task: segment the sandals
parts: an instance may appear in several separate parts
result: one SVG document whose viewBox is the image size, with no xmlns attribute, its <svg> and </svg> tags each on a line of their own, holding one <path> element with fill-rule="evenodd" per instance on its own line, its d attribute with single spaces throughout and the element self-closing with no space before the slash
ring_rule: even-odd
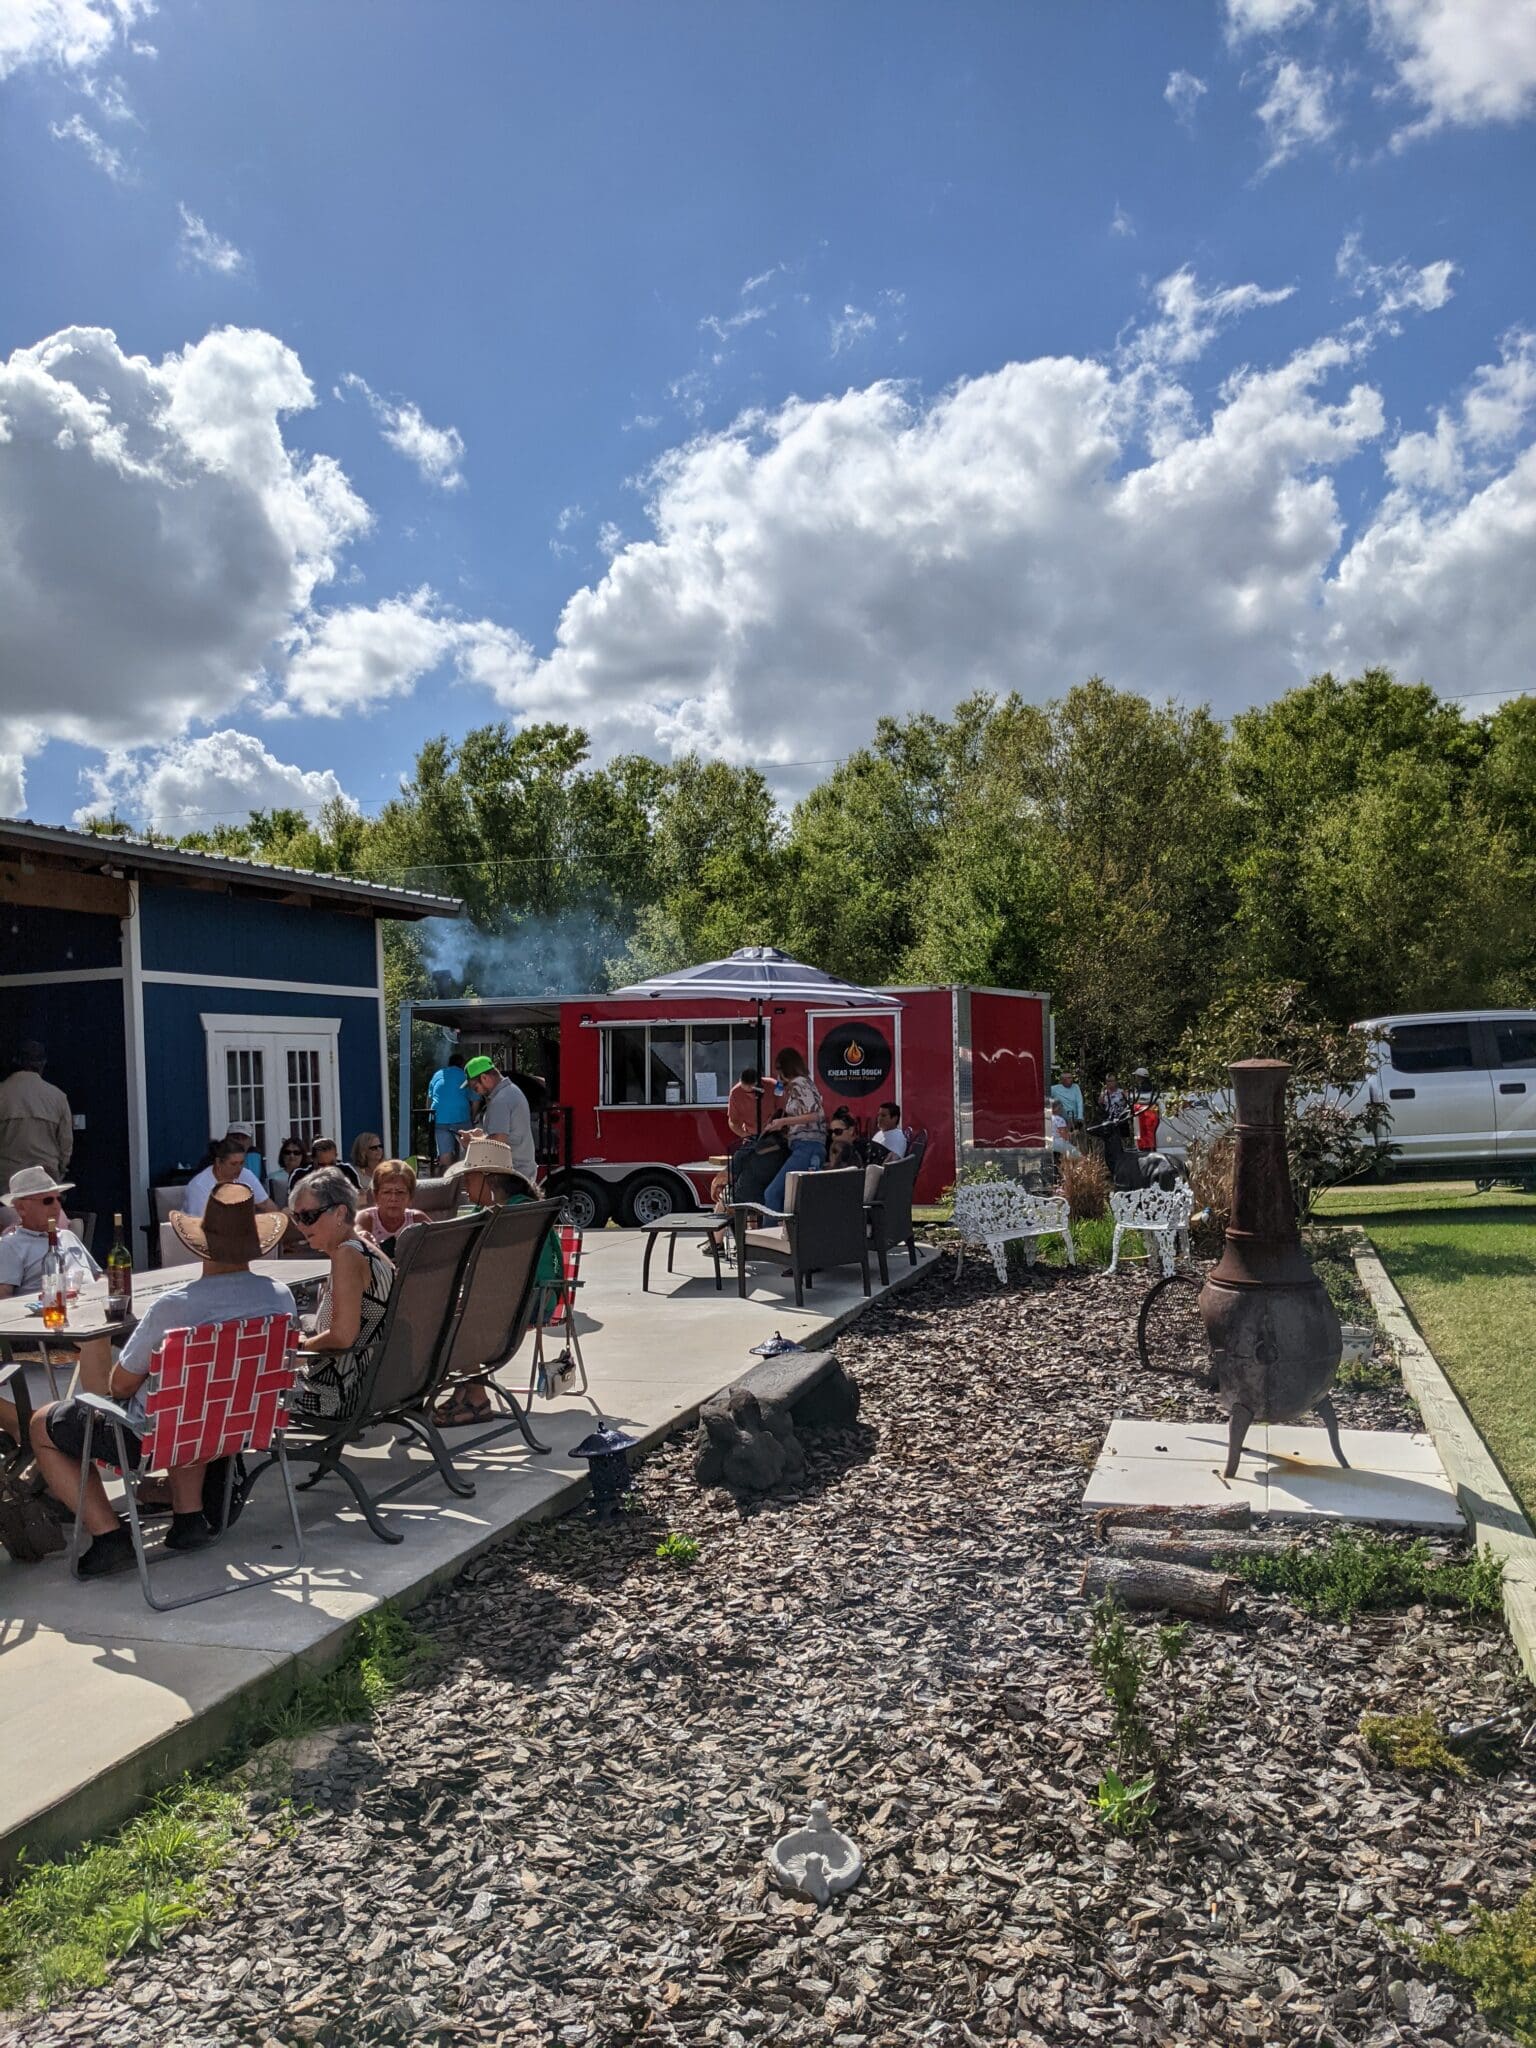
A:
<svg viewBox="0 0 1536 2048">
<path fill-rule="evenodd" d="M 473 1403 L 466 1394 L 459 1393 L 440 1403 L 433 1412 L 432 1419 L 437 1428 L 450 1428 L 470 1426 L 484 1421 L 490 1415 L 490 1404 L 488 1398 L 484 1406 Z"/>
</svg>

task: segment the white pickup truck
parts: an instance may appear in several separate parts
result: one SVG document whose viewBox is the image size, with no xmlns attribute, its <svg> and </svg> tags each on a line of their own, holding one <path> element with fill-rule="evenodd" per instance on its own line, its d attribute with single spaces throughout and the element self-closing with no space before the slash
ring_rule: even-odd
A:
<svg viewBox="0 0 1536 2048">
<path fill-rule="evenodd" d="M 1363 1092 L 1390 1113 L 1383 1134 L 1393 1149 L 1383 1160 L 1383 1171 L 1405 1178 L 1536 1179 L 1536 1011 L 1479 1009 L 1394 1015 L 1361 1020 L 1353 1028 L 1368 1034 L 1376 1046 L 1377 1066 Z M 1158 1147 L 1178 1160 L 1190 1142 L 1224 1119 L 1229 1107 L 1218 1097 L 1194 1097 L 1163 1120 Z"/>
</svg>

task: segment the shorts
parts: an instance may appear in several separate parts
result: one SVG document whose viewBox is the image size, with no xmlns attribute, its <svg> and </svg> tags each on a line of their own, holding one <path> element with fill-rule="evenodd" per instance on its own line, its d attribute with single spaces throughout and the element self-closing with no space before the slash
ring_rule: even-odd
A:
<svg viewBox="0 0 1536 2048">
<path fill-rule="evenodd" d="M 88 1410 L 79 1400 L 70 1400 L 50 1406 L 46 1418 L 46 1431 L 51 1444 L 63 1454 L 78 1461 L 84 1455 L 87 1417 L 94 1422 L 91 1441 L 92 1456 L 116 1467 L 117 1434 L 108 1418 Z M 142 1448 L 140 1436 L 124 1427 L 122 1437 L 130 1469 L 138 1469 Z"/>
<path fill-rule="evenodd" d="M 456 1156 L 459 1150 L 457 1127 L 435 1125 L 434 1130 L 434 1139 L 437 1158 Z"/>
</svg>

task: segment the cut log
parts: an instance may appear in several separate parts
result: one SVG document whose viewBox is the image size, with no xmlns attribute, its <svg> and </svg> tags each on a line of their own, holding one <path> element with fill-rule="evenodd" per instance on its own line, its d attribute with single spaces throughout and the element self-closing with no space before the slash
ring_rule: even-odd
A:
<svg viewBox="0 0 1536 2048">
<path fill-rule="evenodd" d="M 1157 1561 L 1101 1555 L 1088 1561 L 1079 1590 L 1085 1595 L 1095 1596 L 1108 1593 L 1128 1608 L 1163 1609 L 1211 1621 L 1227 1615 L 1238 1581 L 1224 1574 Z"/>
<path fill-rule="evenodd" d="M 1170 1529 L 1183 1528 L 1215 1528 L 1248 1529 L 1252 1523 L 1252 1510 L 1250 1504 L 1239 1502 L 1204 1507 L 1190 1506 L 1129 1506 L 1105 1509 L 1096 1517 L 1099 1534 L 1112 1527 Z"/>
<path fill-rule="evenodd" d="M 1107 1549 L 1119 1556 L 1155 1560 L 1201 1568 L 1209 1567 L 1219 1559 L 1274 1558 L 1286 1555 L 1294 1546 L 1292 1539 L 1230 1536 L 1222 1532 L 1191 1532 L 1186 1536 L 1138 1529 L 1118 1530 L 1110 1530 L 1105 1538 Z"/>
</svg>

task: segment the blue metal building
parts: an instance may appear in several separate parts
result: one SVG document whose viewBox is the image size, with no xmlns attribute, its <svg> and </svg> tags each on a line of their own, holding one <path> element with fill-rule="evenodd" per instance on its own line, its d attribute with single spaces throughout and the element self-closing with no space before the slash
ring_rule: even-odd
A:
<svg viewBox="0 0 1536 2048">
<path fill-rule="evenodd" d="M 47 1077 L 67 1094 L 76 1123 L 71 1209 L 96 1213 L 100 1244 L 116 1210 L 138 1227 L 149 1223 L 149 1187 L 201 1162 L 209 1140 L 237 1120 L 254 1125 L 263 1160 L 272 1160 L 284 1135 L 333 1135 L 345 1149 L 360 1130 L 391 1137 L 384 1005 L 382 924 L 386 920 L 458 915 L 458 901 L 339 877 L 101 838 L 60 828 L 0 821 L 0 1058 L 25 1039 L 40 1039 L 48 1049 Z"/>
</svg>

